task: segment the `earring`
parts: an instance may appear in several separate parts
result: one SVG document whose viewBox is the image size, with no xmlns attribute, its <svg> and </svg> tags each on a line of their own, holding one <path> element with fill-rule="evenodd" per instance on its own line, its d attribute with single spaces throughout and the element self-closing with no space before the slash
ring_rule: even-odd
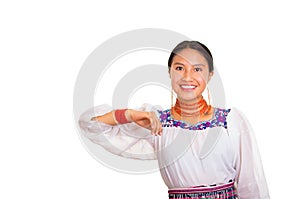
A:
<svg viewBox="0 0 300 199">
<path fill-rule="evenodd" d="M 171 110 L 173 106 L 173 90 L 171 86 Z"/>
<path fill-rule="evenodd" d="M 210 98 L 210 94 L 208 86 L 206 86 L 207 90 L 208 100 L 208 105 L 211 105 Z"/>
</svg>

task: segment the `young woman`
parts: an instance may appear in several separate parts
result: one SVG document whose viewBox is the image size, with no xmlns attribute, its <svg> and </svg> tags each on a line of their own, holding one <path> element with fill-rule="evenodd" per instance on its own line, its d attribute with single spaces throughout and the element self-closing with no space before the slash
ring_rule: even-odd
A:
<svg viewBox="0 0 300 199">
<path fill-rule="evenodd" d="M 229 198 L 255 199 L 270 198 L 258 150 L 253 132 L 245 116 L 237 108 L 225 109 L 212 106 L 206 102 L 202 95 L 213 74 L 214 68 L 212 55 L 206 46 L 196 41 L 184 41 L 176 46 L 169 57 L 168 65 L 172 88 L 176 94 L 176 104 L 167 110 L 159 110 L 145 105 L 142 110 L 125 109 L 113 110 L 105 106 L 100 106 L 90 109 L 81 116 L 79 123 L 88 138 L 113 153 L 127 158 L 150 159 L 157 159 L 160 166 L 161 175 L 169 190 L 169 198 Z"/>
</svg>

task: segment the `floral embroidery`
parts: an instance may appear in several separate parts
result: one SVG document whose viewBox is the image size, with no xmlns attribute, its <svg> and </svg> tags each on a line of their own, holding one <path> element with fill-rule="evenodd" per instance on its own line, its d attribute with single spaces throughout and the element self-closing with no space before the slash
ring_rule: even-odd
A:
<svg viewBox="0 0 300 199">
<path fill-rule="evenodd" d="M 202 121 L 194 125 L 185 122 L 180 120 L 176 120 L 171 117 L 171 113 L 169 109 L 162 111 L 158 111 L 160 115 L 160 120 L 162 124 L 163 127 L 174 127 L 186 129 L 191 130 L 203 130 L 207 128 L 213 128 L 211 127 L 221 126 L 227 129 L 227 123 L 226 118 L 231 109 L 227 109 L 215 108 L 214 112 L 214 116 L 210 120 L 206 121 Z"/>
</svg>

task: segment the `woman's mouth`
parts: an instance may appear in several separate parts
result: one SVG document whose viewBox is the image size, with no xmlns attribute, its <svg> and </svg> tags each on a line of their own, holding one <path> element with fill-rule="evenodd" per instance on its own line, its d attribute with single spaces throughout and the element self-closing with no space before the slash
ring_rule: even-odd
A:
<svg viewBox="0 0 300 199">
<path fill-rule="evenodd" d="M 192 90 L 193 90 L 198 86 L 192 85 L 180 85 L 181 89 L 189 91 Z"/>
</svg>

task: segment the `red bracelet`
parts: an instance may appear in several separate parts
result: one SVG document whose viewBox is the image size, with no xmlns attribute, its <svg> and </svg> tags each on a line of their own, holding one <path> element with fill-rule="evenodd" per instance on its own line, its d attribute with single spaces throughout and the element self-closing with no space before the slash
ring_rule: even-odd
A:
<svg viewBox="0 0 300 199">
<path fill-rule="evenodd" d="M 125 112 L 129 109 L 118 109 L 116 110 L 115 111 L 115 117 L 116 121 L 120 124 L 130 123 L 130 120 L 129 122 L 125 115 Z"/>
</svg>

